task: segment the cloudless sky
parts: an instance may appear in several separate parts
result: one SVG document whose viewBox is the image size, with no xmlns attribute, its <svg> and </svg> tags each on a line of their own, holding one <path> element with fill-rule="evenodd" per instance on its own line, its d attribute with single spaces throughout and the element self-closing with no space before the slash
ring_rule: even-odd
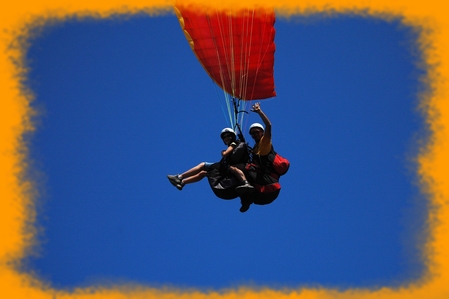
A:
<svg viewBox="0 0 449 299">
<path fill-rule="evenodd" d="M 261 106 L 273 124 L 273 142 L 277 151 L 291 161 L 291 169 L 281 180 L 281 195 L 271 205 L 254 205 L 245 213 L 239 213 L 240 200 L 222 200 L 214 196 L 206 180 L 190 185 L 179 191 L 168 182 L 166 175 L 180 173 L 203 161 L 217 162 L 224 146 L 218 135 L 228 125 L 222 111 L 222 96 L 193 54 L 174 15 L 153 17 L 138 15 L 126 18 L 97 20 L 71 20 L 46 26 L 41 34 L 34 37 L 27 55 L 30 67 L 28 84 L 36 96 L 33 106 L 39 111 L 38 130 L 31 138 L 31 156 L 40 175 L 39 224 L 43 229 L 39 254 L 26 260 L 26 270 L 34 272 L 58 289 L 101 284 L 132 282 L 150 286 L 170 286 L 220 289 L 244 285 L 278 287 L 320 286 L 345 288 L 356 287 L 396 286 L 418 279 L 425 269 L 420 257 L 418 237 L 425 225 L 426 201 L 419 191 L 413 160 L 416 156 L 419 140 L 425 137 L 424 123 L 418 110 L 419 76 L 424 73 L 415 66 L 420 57 L 414 46 L 416 33 L 398 22 L 354 16 L 278 18 L 276 24 L 275 80 L 277 97 L 262 101 Z M 249 114 L 248 123 L 261 120 L 254 114 Z M 253 143 L 245 127 L 246 138 Z"/>
</svg>

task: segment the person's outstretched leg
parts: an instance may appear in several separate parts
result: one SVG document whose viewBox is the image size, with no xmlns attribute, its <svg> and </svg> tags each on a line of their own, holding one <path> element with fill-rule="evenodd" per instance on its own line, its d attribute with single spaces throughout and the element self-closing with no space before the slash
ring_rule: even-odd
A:
<svg viewBox="0 0 449 299">
<path fill-rule="evenodd" d="M 169 175 L 167 176 L 169 180 L 178 190 L 182 190 L 185 184 L 187 184 L 197 182 L 204 178 L 207 174 L 207 171 L 203 170 L 205 169 L 205 162 L 203 162 L 181 174 L 175 175 Z"/>
</svg>

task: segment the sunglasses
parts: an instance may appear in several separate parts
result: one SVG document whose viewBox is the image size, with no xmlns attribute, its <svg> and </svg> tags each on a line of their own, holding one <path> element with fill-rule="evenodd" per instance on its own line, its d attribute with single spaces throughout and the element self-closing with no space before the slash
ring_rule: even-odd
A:
<svg viewBox="0 0 449 299">
<path fill-rule="evenodd" d="M 223 135 L 222 139 L 231 138 L 233 138 L 233 135 L 229 134 L 225 134 L 227 135 Z"/>
<path fill-rule="evenodd" d="M 260 133 L 262 133 L 262 131 L 260 130 L 252 130 L 250 133 L 251 136 L 256 135 Z"/>
</svg>

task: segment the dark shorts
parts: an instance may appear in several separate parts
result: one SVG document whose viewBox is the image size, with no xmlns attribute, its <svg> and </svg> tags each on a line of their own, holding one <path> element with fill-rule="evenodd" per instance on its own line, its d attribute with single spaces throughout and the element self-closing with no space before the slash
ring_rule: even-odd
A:
<svg viewBox="0 0 449 299">
<path fill-rule="evenodd" d="M 214 163 L 207 162 L 203 162 L 204 164 L 204 170 L 207 170 L 205 171 L 209 170 L 210 166 Z"/>
</svg>

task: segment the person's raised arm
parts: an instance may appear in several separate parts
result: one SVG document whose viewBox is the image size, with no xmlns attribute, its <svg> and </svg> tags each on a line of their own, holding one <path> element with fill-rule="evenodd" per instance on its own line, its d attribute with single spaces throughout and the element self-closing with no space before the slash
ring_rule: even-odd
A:
<svg viewBox="0 0 449 299">
<path fill-rule="evenodd" d="M 265 125 L 265 129 L 264 136 L 271 139 L 271 128 L 272 126 L 270 121 L 263 111 L 262 111 L 260 107 L 260 103 L 258 102 L 253 105 L 251 111 L 255 112 L 256 113 L 260 116 L 262 120 Z"/>
</svg>

